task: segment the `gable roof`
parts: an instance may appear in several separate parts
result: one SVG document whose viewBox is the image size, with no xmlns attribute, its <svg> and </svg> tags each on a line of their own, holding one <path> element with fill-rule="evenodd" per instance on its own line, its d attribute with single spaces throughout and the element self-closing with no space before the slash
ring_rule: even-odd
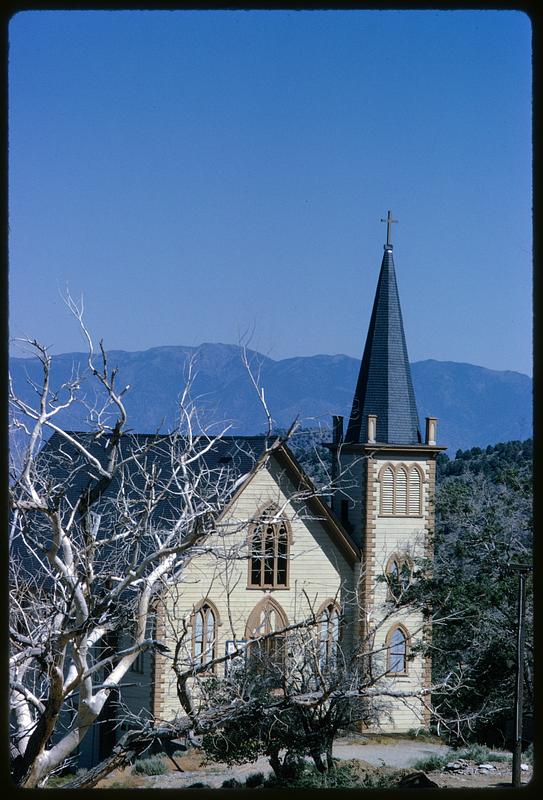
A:
<svg viewBox="0 0 543 800">
<path fill-rule="evenodd" d="M 126 459 L 123 475 L 102 483 L 74 444 L 67 440 L 60 433 L 55 433 L 44 446 L 40 455 L 41 464 L 46 464 L 54 481 L 62 484 L 67 501 L 74 500 L 86 489 L 99 492 L 99 500 L 94 506 L 95 511 L 113 512 L 109 505 L 120 489 L 120 480 L 124 481 L 129 500 L 136 504 L 138 500 L 138 490 L 144 487 L 140 468 L 131 457 L 134 453 L 141 453 L 146 460 L 147 471 L 154 468 L 164 483 L 171 477 L 175 447 L 182 449 L 186 442 L 184 437 L 171 434 L 123 434 L 120 443 L 120 459 Z M 211 446 L 195 463 L 194 476 L 206 473 L 202 488 L 209 503 L 223 500 L 220 516 L 224 514 L 262 465 L 268 451 L 269 436 L 224 436 L 213 441 Z M 271 449 L 271 457 L 276 458 L 294 485 L 309 493 L 307 502 L 351 564 L 360 556 L 359 550 L 323 499 L 313 494 L 315 487 L 285 443 L 279 443 Z M 85 432 L 68 432 L 71 438 L 85 447 L 105 467 L 109 453 L 110 436 Z M 174 522 L 179 512 L 179 497 L 171 493 L 155 509 L 155 519 L 162 525 Z M 206 436 L 194 439 L 196 449 L 201 448 L 203 452 L 210 441 Z"/>
<path fill-rule="evenodd" d="M 186 448 L 187 438 L 173 434 L 146 434 L 126 433 L 121 436 L 119 447 L 119 461 L 124 462 L 122 474 L 118 474 L 110 481 L 101 481 L 97 470 L 92 468 L 75 443 L 82 445 L 105 468 L 107 464 L 111 437 L 107 434 L 98 435 L 89 432 L 67 431 L 74 444 L 56 431 L 42 449 L 39 460 L 42 465 L 46 465 L 53 481 L 62 484 L 65 497 L 70 502 L 86 490 L 98 493 L 100 501 L 96 510 L 100 510 L 100 503 L 106 507 L 119 491 L 122 481 L 128 497 L 133 502 L 138 498 L 138 491 L 144 488 L 143 470 L 140 465 L 145 461 L 145 470 L 149 473 L 152 469 L 163 484 L 172 478 L 176 448 L 181 453 Z M 210 440 L 204 436 L 193 439 L 195 448 L 202 455 L 187 469 L 194 476 L 199 475 L 202 491 L 210 502 L 217 500 L 219 495 L 228 495 L 234 488 L 237 480 L 251 472 L 265 449 L 265 436 L 226 437 L 214 440 L 211 447 L 206 450 Z M 179 500 L 174 498 L 173 491 L 155 509 L 155 518 L 165 523 L 174 520 L 179 507 Z M 201 479 L 205 472 L 208 479 Z"/>
<path fill-rule="evenodd" d="M 309 506 L 324 525 L 333 539 L 340 548 L 351 565 L 361 558 L 361 551 L 329 506 L 319 494 L 313 493 L 308 496 L 307 502 Z M 277 451 L 277 457 L 280 462 L 290 474 L 291 478 L 297 479 L 301 489 L 305 488 L 310 492 L 315 489 L 313 482 L 306 474 L 290 449 L 284 443 Z"/>
<path fill-rule="evenodd" d="M 370 414 L 377 415 L 376 439 L 378 443 L 417 445 L 422 441 L 408 357 L 391 245 L 385 245 L 383 258 L 364 351 L 345 440 L 348 443 L 367 443 L 367 421 Z"/>
</svg>

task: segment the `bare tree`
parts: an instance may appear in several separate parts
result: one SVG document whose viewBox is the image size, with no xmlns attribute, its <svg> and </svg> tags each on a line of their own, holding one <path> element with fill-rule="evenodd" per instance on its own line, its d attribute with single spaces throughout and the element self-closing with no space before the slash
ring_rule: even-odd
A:
<svg viewBox="0 0 543 800">
<path fill-rule="evenodd" d="M 178 429 L 167 435 L 144 436 L 126 433 L 125 388 L 117 388 L 117 370 L 110 367 L 102 342 L 98 359 L 83 319 L 83 308 L 68 297 L 68 306 L 79 322 L 88 346 L 88 370 L 105 400 L 89 409 L 93 430 L 85 435 L 69 432 L 57 423 L 57 415 L 83 399 L 79 374 L 58 390 L 51 387 L 51 357 L 47 348 L 34 339 L 27 342 L 41 362 L 42 381 L 33 385 L 37 397 L 34 406 L 22 399 L 10 382 L 11 426 L 27 440 L 12 466 L 10 485 L 10 647 L 11 759 L 13 779 L 21 787 L 39 787 L 72 756 L 114 692 L 122 688 L 126 674 L 140 653 L 165 648 L 153 635 L 152 615 L 155 598 L 169 581 L 179 577 L 189 560 L 205 551 L 218 514 L 243 478 L 211 456 L 226 431 L 226 427 L 211 434 L 200 429 L 196 406 L 190 402 L 191 374 L 180 398 Z M 263 465 L 278 442 L 267 441 L 259 462 Z"/>
<path fill-rule="evenodd" d="M 181 630 L 173 653 L 169 655 L 176 676 L 180 711 L 177 724 L 201 735 L 207 757 L 231 764 L 250 762 L 265 754 L 278 778 L 290 777 L 301 757 L 309 755 L 320 773 L 334 769 L 332 746 L 339 731 L 362 723 L 373 727 L 383 720 L 392 700 L 420 713 L 420 706 L 432 711 L 429 697 L 440 698 L 456 691 L 462 686 L 462 675 L 452 670 L 440 683 L 412 689 L 399 682 L 390 665 L 387 646 L 376 644 L 377 634 L 398 617 L 399 610 L 413 607 L 411 586 L 391 583 L 389 599 L 378 618 L 353 648 L 344 623 L 360 612 L 356 594 L 342 591 L 343 603 L 339 602 L 340 591 L 328 608 L 317 610 L 316 603 L 303 590 L 304 602 L 300 604 L 300 619 L 285 627 L 241 642 L 227 654 L 195 665 L 186 646 L 187 629 Z M 428 652 L 431 646 L 426 639 L 428 618 L 421 615 L 420 627 L 412 631 L 411 659 L 417 653 Z M 226 668 L 223 678 L 217 668 Z M 447 720 L 441 719 L 442 726 L 447 727 Z"/>
<path fill-rule="evenodd" d="M 12 777 L 20 787 L 43 787 L 51 774 L 65 766 L 114 696 L 122 706 L 122 691 L 130 668 L 143 652 L 169 656 L 176 678 L 182 716 L 169 724 L 149 717 L 133 719 L 134 729 L 123 736 L 105 761 L 72 786 L 91 786 L 108 771 L 123 764 L 156 741 L 172 739 L 185 733 L 210 734 L 248 714 L 254 707 L 254 697 L 243 695 L 230 679 L 225 702 L 214 701 L 203 673 L 210 665 L 183 663 L 183 628 L 171 654 L 154 630 L 154 607 L 169 585 L 179 581 L 191 559 L 208 553 L 219 559 L 248 559 L 239 535 L 251 520 L 222 521 L 221 513 L 248 475 L 215 457 L 227 428 L 204 431 L 190 397 L 191 370 L 179 402 L 179 424 L 173 433 L 148 436 L 128 432 L 124 397 L 128 387 L 117 388 L 117 370 L 110 366 L 102 342 L 98 358 L 84 322 L 82 307 L 69 298 L 67 303 L 80 325 L 88 347 L 87 370 L 100 389 L 102 400 L 88 408 L 92 430 L 85 434 L 70 432 L 57 422 L 59 413 L 84 400 L 81 377 L 77 374 L 57 391 L 51 385 L 51 355 L 36 339 L 27 341 L 41 362 L 42 381 L 33 385 L 37 400 L 32 406 L 9 384 L 13 428 L 26 438 L 13 466 L 10 483 L 10 707 Z M 391 684 L 374 645 L 375 628 L 348 657 L 339 646 L 323 660 L 323 643 L 318 634 L 322 622 L 308 598 L 304 613 L 289 627 L 253 638 L 250 648 L 253 668 L 258 660 L 258 646 L 277 638 L 288 652 L 277 675 L 282 694 L 270 694 L 263 714 L 294 714 L 307 731 L 316 765 L 331 766 L 331 743 L 337 729 L 356 713 L 369 719 L 380 699 L 388 696 L 409 703 L 437 690 L 430 686 L 416 692 L 400 691 Z M 271 416 L 262 391 L 258 391 L 269 425 L 261 450 L 254 457 L 254 469 L 264 469 L 271 456 L 295 431 L 295 423 L 283 438 L 274 437 Z M 304 478 L 288 501 L 300 505 L 317 490 Z M 212 659 L 212 666 L 232 661 L 245 651 L 240 646 L 222 658 Z M 258 385 L 245 356 L 246 366 L 257 391 Z M 386 611 L 379 624 L 384 624 L 390 615 Z M 329 485 L 318 492 L 330 493 Z"/>
</svg>

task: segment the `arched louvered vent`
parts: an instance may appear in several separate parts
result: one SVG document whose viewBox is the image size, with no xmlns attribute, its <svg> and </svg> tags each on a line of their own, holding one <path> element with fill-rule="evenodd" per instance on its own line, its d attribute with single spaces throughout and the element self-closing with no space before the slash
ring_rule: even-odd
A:
<svg viewBox="0 0 543 800">
<path fill-rule="evenodd" d="M 382 474 L 381 483 L 381 514 L 393 514 L 394 483 L 394 474 L 391 467 L 387 467 Z"/>
<path fill-rule="evenodd" d="M 396 475 L 395 500 L 395 514 L 407 514 L 407 472 L 404 468 L 400 468 Z"/>
<path fill-rule="evenodd" d="M 422 474 L 419 468 L 414 465 L 408 468 L 403 465 L 385 465 L 380 472 L 380 516 L 422 516 Z"/>
<path fill-rule="evenodd" d="M 421 515 L 421 476 L 418 469 L 412 467 L 409 473 L 409 515 Z"/>
</svg>

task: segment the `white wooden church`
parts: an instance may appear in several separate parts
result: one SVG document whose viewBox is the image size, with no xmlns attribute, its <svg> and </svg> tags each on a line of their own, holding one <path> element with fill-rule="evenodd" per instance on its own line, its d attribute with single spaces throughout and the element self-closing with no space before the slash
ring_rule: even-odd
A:
<svg viewBox="0 0 543 800">
<path fill-rule="evenodd" d="M 354 653 L 361 639 L 374 631 L 374 650 L 381 653 L 385 685 L 409 692 L 430 685 L 431 664 L 429 656 L 419 655 L 417 645 L 431 634 L 420 613 L 402 607 L 390 614 L 390 576 L 403 585 L 411 581 L 415 562 L 420 557 L 431 558 L 436 455 L 445 448 L 436 444 L 436 419 L 428 416 L 422 438 L 412 383 L 395 274 L 392 245 L 388 234 L 350 418 L 344 429 L 343 418 L 334 416 L 331 449 L 335 490 L 329 499 L 316 495 L 300 501 L 298 490 L 309 482 L 287 445 L 280 446 L 263 465 L 259 459 L 263 446 L 262 437 L 224 437 L 216 459 L 238 461 L 240 474 L 246 475 L 218 519 L 214 554 L 203 553 L 191 560 L 180 581 L 166 588 L 157 606 L 156 637 L 173 651 L 181 636 L 185 660 L 198 666 L 249 642 L 252 637 L 287 627 L 305 618 L 310 610 L 319 618 L 318 635 L 324 647 L 340 647 Z M 135 712 L 146 706 L 157 719 L 170 720 L 181 712 L 169 655 L 147 651 L 134 663 L 122 701 Z M 421 699 L 391 699 L 379 725 L 382 730 L 400 732 L 429 725 L 429 711 Z M 245 559 L 216 558 L 216 550 L 237 545 L 247 553 Z M 97 735 L 91 731 L 82 749 L 99 757 Z M 210 670 L 219 676 L 226 674 L 224 662 Z M 273 637 L 266 644 L 273 649 Z"/>
</svg>

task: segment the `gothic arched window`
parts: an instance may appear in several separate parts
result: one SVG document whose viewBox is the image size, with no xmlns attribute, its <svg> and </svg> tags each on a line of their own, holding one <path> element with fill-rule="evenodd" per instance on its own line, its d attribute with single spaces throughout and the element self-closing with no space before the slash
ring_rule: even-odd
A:
<svg viewBox="0 0 543 800">
<path fill-rule="evenodd" d="M 340 613 L 337 604 L 333 601 L 327 601 L 318 616 L 319 632 L 319 661 L 322 668 L 334 668 L 337 664 L 340 630 Z"/>
<path fill-rule="evenodd" d="M 403 465 L 393 466 L 389 464 L 382 468 L 379 475 L 380 487 L 380 516 L 422 516 L 422 484 L 423 476 L 419 465 L 411 465 L 409 468 Z"/>
<path fill-rule="evenodd" d="M 277 508 L 271 506 L 262 513 L 251 533 L 248 582 L 248 586 L 252 588 L 288 588 L 288 581 L 289 531 L 287 521 L 280 516 Z"/>
<path fill-rule="evenodd" d="M 401 625 L 397 625 L 390 630 L 387 636 L 386 649 L 387 647 L 387 673 L 395 675 L 407 675 L 408 637 L 407 631 Z"/>
<path fill-rule="evenodd" d="M 386 569 L 386 577 L 389 589 L 388 600 L 399 600 L 404 592 L 408 589 L 412 579 L 412 565 L 410 560 L 404 556 L 392 555 L 389 560 Z"/>
<path fill-rule="evenodd" d="M 249 640 L 247 650 L 249 659 L 260 669 L 267 672 L 277 672 L 277 678 L 282 674 L 285 660 L 285 652 L 286 634 L 280 633 L 276 636 L 270 636 L 273 632 L 284 630 L 288 625 L 288 620 L 282 608 L 276 601 L 269 597 L 265 597 L 262 601 L 255 606 L 248 619 L 245 631 L 245 639 Z M 250 642 L 258 637 L 268 637 L 256 642 Z"/>
<path fill-rule="evenodd" d="M 191 618 L 192 634 L 192 644 L 191 648 L 192 662 L 195 667 L 200 667 L 213 660 L 216 656 L 218 614 L 210 602 L 204 600 L 194 611 Z"/>
</svg>

